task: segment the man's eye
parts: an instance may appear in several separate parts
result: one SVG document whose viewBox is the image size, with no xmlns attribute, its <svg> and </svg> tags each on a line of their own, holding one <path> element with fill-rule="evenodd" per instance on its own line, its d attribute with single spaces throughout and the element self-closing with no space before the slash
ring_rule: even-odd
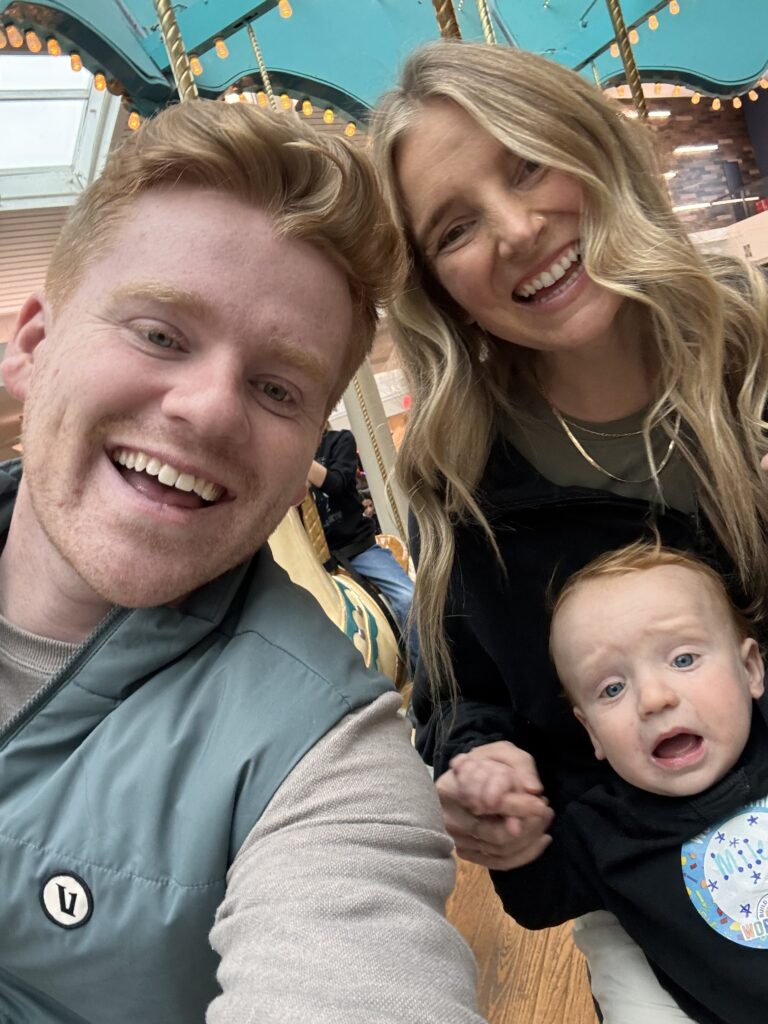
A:
<svg viewBox="0 0 768 1024">
<path fill-rule="evenodd" d="M 675 668 L 687 668 L 693 666 L 695 659 L 695 655 L 688 653 L 683 653 L 678 655 L 674 658 L 672 663 Z"/>
<path fill-rule="evenodd" d="M 260 385 L 262 392 L 269 398 L 277 402 L 285 402 L 290 396 L 288 390 L 281 385 L 274 382 L 265 382 Z"/>
<path fill-rule="evenodd" d="M 600 696 L 609 699 L 617 697 L 624 689 L 624 683 L 616 681 L 606 685 L 601 692 Z"/>
<path fill-rule="evenodd" d="M 171 348 L 177 344 L 176 339 L 167 332 L 157 328 L 145 329 L 145 334 L 148 340 L 154 345 L 164 348 Z"/>
</svg>

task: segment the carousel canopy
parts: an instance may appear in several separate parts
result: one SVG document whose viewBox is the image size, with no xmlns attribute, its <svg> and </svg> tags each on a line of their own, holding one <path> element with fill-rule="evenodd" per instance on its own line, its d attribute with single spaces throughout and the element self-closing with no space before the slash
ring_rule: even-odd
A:
<svg viewBox="0 0 768 1024">
<path fill-rule="evenodd" d="M 258 40 L 274 91 L 305 97 L 353 119 L 363 118 L 378 96 L 391 85 L 405 56 L 417 45 L 440 35 L 430 0 L 266 0 L 258 4 L 244 0 L 187 0 L 172 5 L 186 53 L 194 57 L 195 80 L 201 96 L 217 96 L 233 86 L 263 87 L 248 26 Z M 643 80 L 675 83 L 726 97 L 746 92 L 763 77 L 768 63 L 768 0 L 662 0 L 620 0 L 625 23 L 632 32 L 634 54 Z M 65 54 L 75 53 L 90 72 L 104 74 L 108 90 L 128 96 L 133 107 L 143 115 L 175 98 L 176 91 L 154 4 L 151 0 L 53 0 L 43 4 L 0 1 L 0 23 L 9 53 L 20 35 L 25 49 L 31 31 L 44 50 L 53 39 Z M 609 86 L 625 77 L 614 43 L 614 31 L 605 0 L 485 0 L 496 41 L 547 55 Z M 453 0 L 462 37 L 482 41 L 484 34 L 476 0 Z"/>
</svg>

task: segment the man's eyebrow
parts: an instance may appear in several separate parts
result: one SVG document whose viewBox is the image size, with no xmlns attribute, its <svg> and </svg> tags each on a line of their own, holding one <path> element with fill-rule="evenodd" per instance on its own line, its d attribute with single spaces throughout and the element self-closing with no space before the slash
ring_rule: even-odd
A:
<svg viewBox="0 0 768 1024">
<path fill-rule="evenodd" d="M 271 354 L 280 362 L 284 362 L 318 380 L 325 384 L 331 384 L 333 380 L 326 361 L 294 340 L 278 334 L 273 336 L 270 343 Z"/>
<path fill-rule="evenodd" d="M 112 292 L 109 299 L 110 306 L 133 300 L 153 302 L 182 309 L 197 319 L 205 319 L 211 311 L 205 301 L 196 293 L 185 289 L 150 281 L 132 281 L 121 285 Z"/>
</svg>

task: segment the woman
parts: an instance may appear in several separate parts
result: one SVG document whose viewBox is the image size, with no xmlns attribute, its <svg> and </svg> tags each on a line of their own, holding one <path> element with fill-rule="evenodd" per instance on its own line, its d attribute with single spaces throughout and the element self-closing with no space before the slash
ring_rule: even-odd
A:
<svg viewBox="0 0 768 1024">
<path fill-rule="evenodd" d="M 538 56 L 502 47 L 440 42 L 420 50 L 406 64 L 400 88 L 382 98 L 373 121 L 374 152 L 390 203 L 411 247 L 410 281 L 390 312 L 392 325 L 414 401 L 398 467 L 416 517 L 417 601 L 421 657 L 414 698 L 421 752 L 435 765 L 446 820 L 461 856 L 500 870 L 528 862 L 544 849 L 550 814 L 542 793 L 556 811 L 596 780 L 601 770 L 563 698 L 546 650 L 551 587 L 601 553 L 633 541 L 653 523 L 665 544 L 694 549 L 716 563 L 742 601 L 765 593 L 768 576 L 765 530 L 768 506 L 760 465 L 768 374 L 768 291 L 758 272 L 735 260 L 699 254 L 674 215 L 647 129 L 631 122 L 582 77 Z M 630 942 L 604 914 L 583 923 L 580 944 L 590 952 L 594 986 L 608 1020 L 637 1021 L 686 1020 L 667 997 L 667 1017 L 657 1008 L 664 995 L 650 977 L 648 993 L 640 992 L 641 956 L 633 992 L 622 992 L 616 1019 L 608 984 L 627 985 L 627 975 L 604 978 L 601 956 L 616 960 L 619 942 Z M 481 781 L 483 760 L 503 761 L 516 780 L 517 795 L 495 805 L 496 814 L 477 814 L 477 792 L 461 782 L 450 761 L 469 750 Z"/>
</svg>

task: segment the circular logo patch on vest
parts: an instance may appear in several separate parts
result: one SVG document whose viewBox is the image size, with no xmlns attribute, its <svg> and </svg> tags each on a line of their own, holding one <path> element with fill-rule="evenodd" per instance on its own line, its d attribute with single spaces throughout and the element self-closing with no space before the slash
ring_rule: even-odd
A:
<svg viewBox="0 0 768 1024">
<path fill-rule="evenodd" d="M 747 806 L 683 845 L 681 852 L 682 872 L 688 895 L 694 907 L 709 926 L 726 939 L 751 948 L 768 950 L 768 810 L 768 799 Z"/>
<path fill-rule="evenodd" d="M 71 873 L 59 873 L 51 876 L 41 885 L 40 900 L 43 911 L 52 922 L 65 929 L 77 928 L 85 924 L 90 918 L 93 908 L 93 899 L 91 891 L 83 879 Z"/>
</svg>

